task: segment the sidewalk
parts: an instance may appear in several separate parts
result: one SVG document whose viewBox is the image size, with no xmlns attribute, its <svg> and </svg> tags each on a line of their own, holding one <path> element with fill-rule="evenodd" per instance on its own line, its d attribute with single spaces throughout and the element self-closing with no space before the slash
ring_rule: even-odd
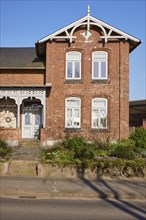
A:
<svg viewBox="0 0 146 220">
<path fill-rule="evenodd" d="M 133 199 L 146 200 L 146 181 L 143 179 L 113 179 L 115 180 L 107 179 L 99 179 L 95 180 L 81 179 L 54 179 L 38 177 L 24 177 L 16 176 L 18 177 L 10 176 L 3 176 L 0 180 L 0 193 L 1 197 L 29 198 L 41 198 L 45 199 L 56 198 L 70 198 L 75 199 L 73 198 L 84 199 L 95 199 L 99 198 L 106 199 L 110 198 L 121 199 Z"/>
</svg>

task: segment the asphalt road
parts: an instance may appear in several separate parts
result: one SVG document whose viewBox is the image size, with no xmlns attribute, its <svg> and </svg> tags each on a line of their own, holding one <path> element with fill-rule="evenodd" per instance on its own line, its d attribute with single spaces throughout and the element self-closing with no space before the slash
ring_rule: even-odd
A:
<svg viewBox="0 0 146 220">
<path fill-rule="evenodd" d="M 145 202 L 140 201 L 134 202 L 129 201 L 117 200 L 111 200 L 107 199 L 103 200 L 64 200 L 58 199 L 60 200 L 54 199 L 47 200 L 33 199 L 23 199 L 1 198 L 0 201 L 1 202 L 0 207 L 0 220 L 96 220 L 138 220 L 145 220 L 146 216 L 145 209 L 146 209 Z"/>
</svg>

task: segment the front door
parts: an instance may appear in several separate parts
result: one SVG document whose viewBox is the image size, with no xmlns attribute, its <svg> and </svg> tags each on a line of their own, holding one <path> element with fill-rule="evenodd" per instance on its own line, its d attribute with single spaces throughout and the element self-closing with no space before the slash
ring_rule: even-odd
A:
<svg viewBox="0 0 146 220">
<path fill-rule="evenodd" d="M 36 103 L 25 102 L 23 106 L 22 119 L 22 138 L 37 139 L 39 139 L 40 135 L 40 128 L 42 123 L 42 119 L 41 115 L 42 111 L 42 106 Z"/>
</svg>

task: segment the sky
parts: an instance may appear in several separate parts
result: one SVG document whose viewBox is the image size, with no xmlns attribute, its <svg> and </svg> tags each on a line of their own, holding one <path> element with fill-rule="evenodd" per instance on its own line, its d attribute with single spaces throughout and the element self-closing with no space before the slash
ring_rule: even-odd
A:
<svg viewBox="0 0 146 220">
<path fill-rule="evenodd" d="M 141 40 L 143 42 L 134 51 L 130 53 L 130 89 L 129 100 L 139 100 L 146 99 L 146 69 L 145 71 L 146 62 L 146 0 L 98 0 L 73 0 L 75 1 L 68 0 L 64 1 L 60 0 L 23 0 L 0 0 L 0 47 L 35 47 L 35 42 L 48 35 L 79 19 L 87 14 L 87 8 L 90 4 L 91 16 L 95 17 Z"/>
</svg>

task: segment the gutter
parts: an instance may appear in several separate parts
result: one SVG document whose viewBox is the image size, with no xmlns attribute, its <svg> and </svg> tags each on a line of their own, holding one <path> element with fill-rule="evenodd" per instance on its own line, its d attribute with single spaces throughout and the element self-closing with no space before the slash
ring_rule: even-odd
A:
<svg viewBox="0 0 146 220">
<path fill-rule="evenodd" d="M 52 83 L 48 83 L 45 85 L 0 85 L 0 89 L 5 88 L 52 88 Z"/>
<path fill-rule="evenodd" d="M 47 69 L 44 67 L 0 67 L 0 69 Z"/>
</svg>

